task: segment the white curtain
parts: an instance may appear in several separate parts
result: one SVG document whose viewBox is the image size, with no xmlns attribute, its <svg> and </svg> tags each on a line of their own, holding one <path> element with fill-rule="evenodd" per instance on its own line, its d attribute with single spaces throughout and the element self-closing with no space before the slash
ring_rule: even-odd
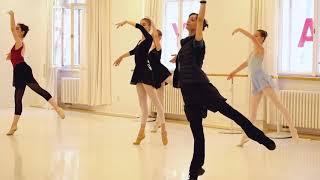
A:
<svg viewBox="0 0 320 180">
<path fill-rule="evenodd" d="M 47 22 L 46 26 L 47 30 L 46 41 L 47 42 L 46 53 L 46 60 L 45 60 L 43 76 L 45 77 L 46 83 L 46 90 L 52 95 L 55 100 L 57 100 L 57 72 L 58 74 L 57 68 L 53 66 L 52 57 L 53 57 L 52 50 L 52 34 L 53 12 L 53 8 L 56 0 L 46 0 L 46 8 L 47 16 L 46 14 Z M 48 103 L 44 103 L 43 106 L 49 108 Z"/>
<path fill-rule="evenodd" d="M 272 75 L 277 76 L 277 69 L 278 47 L 278 24 L 279 4 L 278 0 L 252 0 L 252 27 L 251 31 L 253 32 L 257 30 L 258 29 L 262 29 L 267 31 L 268 32 L 268 36 L 266 41 L 264 45 L 266 50 L 266 52 L 264 60 L 264 68 L 268 73 Z"/>
<path fill-rule="evenodd" d="M 151 19 L 155 24 L 157 28 L 161 29 L 162 25 L 163 15 L 164 0 L 144 0 L 144 16 L 147 17 L 151 18 Z"/>
<path fill-rule="evenodd" d="M 87 4 L 86 21 L 86 47 L 82 45 L 82 52 L 86 52 L 85 58 L 83 58 L 81 62 L 80 81 L 80 103 L 86 105 L 93 106 L 106 105 L 111 103 L 111 69 L 110 46 L 110 1 L 106 0 L 89 0 Z"/>
<path fill-rule="evenodd" d="M 270 75 L 277 77 L 278 72 L 277 70 L 278 48 L 278 22 L 279 4 L 278 0 L 252 0 L 252 8 L 251 31 L 254 32 L 259 29 L 262 29 L 268 32 L 268 36 L 264 44 L 265 50 L 265 54 L 263 63 L 265 71 Z M 264 106 L 262 107 L 263 113 L 263 120 L 267 120 L 271 118 L 270 114 L 276 114 L 271 112 L 276 112 L 272 107 L 267 106 L 267 101 L 264 101 Z"/>
</svg>

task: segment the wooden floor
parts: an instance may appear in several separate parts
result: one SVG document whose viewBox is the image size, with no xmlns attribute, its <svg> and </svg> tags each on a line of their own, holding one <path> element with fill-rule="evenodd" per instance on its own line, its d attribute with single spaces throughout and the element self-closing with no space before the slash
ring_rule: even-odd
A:
<svg viewBox="0 0 320 180">
<path fill-rule="evenodd" d="M 134 119 L 103 116 L 77 112 L 67 112 L 67 118 L 63 120 L 58 119 L 54 112 L 47 110 L 31 108 L 26 108 L 19 125 L 19 129 L 14 137 L 7 137 L 5 134 L 10 125 L 13 109 L 0 109 L 0 180 L 186 180 L 193 147 L 193 139 L 188 126 L 183 124 L 168 123 L 169 144 L 165 148 L 161 142 L 160 133 L 156 134 L 147 133 L 145 141 L 139 146 L 133 146 L 131 142 L 135 139 L 140 123 Z M 289 140 L 276 140 L 278 147 L 276 151 L 270 152 L 260 145 L 253 142 L 248 143 L 243 149 L 235 146 L 239 142 L 240 135 L 231 135 L 219 134 L 219 130 L 206 128 L 206 161 L 204 167 L 207 171 L 199 180 L 320 180 L 320 141 L 301 140 L 297 145 Z"/>
</svg>

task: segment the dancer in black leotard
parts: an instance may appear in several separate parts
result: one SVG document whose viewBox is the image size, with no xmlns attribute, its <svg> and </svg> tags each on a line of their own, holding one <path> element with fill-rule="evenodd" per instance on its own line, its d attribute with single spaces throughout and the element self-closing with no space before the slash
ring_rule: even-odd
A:
<svg viewBox="0 0 320 180">
<path fill-rule="evenodd" d="M 158 30 L 152 22 L 152 31 L 153 43 L 151 47 L 151 51 L 149 52 L 149 56 L 148 56 L 150 64 L 152 68 L 153 76 L 155 84 L 155 88 L 157 89 L 157 94 L 160 101 L 163 107 L 164 107 L 164 87 L 168 82 L 172 83 L 172 76 L 170 72 L 161 62 L 161 55 L 162 51 L 161 44 L 162 33 L 159 29 Z M 156 133 L 159 127 L 160 127 L 160 123 L 158 119 L 158 117 L 151 132 Z"/>
<path fill-rule="evenodd" d="M 145 137 L 145 128 L 148 115 L 147 94 L 151 100 L 157 108 L 157 113 L 159 116 L 161 124 L 161 128 L 162 132 L 161 134 L 163 144 L 167 145 L 168 141 L 167 137 L 167 133 L 165 125 L 164 111 L 156 92 L 152 69 L 148 61 L 148 53 L 150 48 L 152 44 L 153 38 L 149 33 L 151 26 L 151 19 L 145 18 L 141 20 L 140 24 L 127 21 L 122 22 L 117 24 L 117 28 L 118 28 L 126 24 L 128 24 L 137 28 L 141 31 L 143 35 L 137 46 L 129 52 L 124 54 L 117 59 L 114 63 L 115 66 L 118 66 L 124 58 L 131 55 L 135 55 L 135 66 L 131 81 L 131 84 L 136 85 L 140 106 L 142 114 L 141 117 L 141 126 L 137 138 L 133 145 L 139 145 Z"/>
<path fill-rule="evenodd" d="M 190 180 L 195 180 L 204 173 L 204 169 L 202 167 L 204 163 L 205 153 L 205 142 L 203 130 L 202 119 L 206 116 L 207 110 L 214 112 L 218 111 L 225 116 L 236 122 L 244 131 L 248 137 L 264 145 L 270 150 L 274 150 L 276 146 L 274 142 L 266 136 L 262 131 L 257 128 L 243 115 L 226 103 L 226 99 L 220 95 L 219 91 L 211 84 L 206 75 L 202 70 L 202 66 L 205 54 L 205 45 L 202 32 L 207 25 L 205 18 L 206 1 L 200 1 L 201 3 L 199 15 L 194 13 L 190 15 L 186 27 L 189 32 L 189 36 L 181 41 L 181 48 L 175 60 L 171 60 L 176 62 L 176 68 L 174 74 L 173 80 L 174 87 L 181 88 L 181 90 L 185 105 L 185 113 L 190 125 L 194 139 L 194 152 L 189 171 L 189 176 Z"/>
<path fill-rule="evenodd" d="M 17 125 L 21 115 L 22 111 L 22 100 L 25 90 L 26 86 L 30 87 L 32 90 L 41 96 L 50 103 L 55 110 L 62 119 L 66 118 L 64 112 L 57 104 L 49 93 L 45 89 L 41 88 L 33 76 L 31 67 L 24 62 L 25 45 L 23 42 L 24 37 L 26 36 L 29 30 L 28 26 L 21 24 L 15 24 L 15 20 L 13 11 L 9 11 L 8 13 L 10 16 L 10 21 L 11 31 L 13 36 L 15 40 L 15 44 L 12 48 L 10 54 L 9 52 L 6 59 L 11 61 L 14 69 L 13 85 L 15 88 L 15 93 L 14 97 L 15 101 L 15 113 L 13 122 L 9 131 L 7 134 L 9 136 L 14 134 L 17 129 Z"/>
</svg>

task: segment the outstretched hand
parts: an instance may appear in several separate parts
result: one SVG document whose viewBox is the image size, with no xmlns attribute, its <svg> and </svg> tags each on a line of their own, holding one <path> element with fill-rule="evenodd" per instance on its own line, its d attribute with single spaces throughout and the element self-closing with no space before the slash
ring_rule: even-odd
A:
<svg viewBox="0 0 320 180">
<path fill-rule="evenodd" d="M 117 28 L 116 26 L 117 30 L 118 28 L 124 26 L 127 22 L 128 21 L 124 21 L 116 24 Z"/>
<path fill-rule="evenodd" d="M 11 10 L 7 12 L 10 16 L 13 16 L 14 14 L 15 13 Z"/>
<path fill-rule="evenodd" d="M 168 62 L 175 63 L 176 63 L 177 56 L 178 55 L 174 54 L 170 56 L 174 57 Z"/>
<path fill-rule="evenodd" d="M 119 66 L 122 60 L 122 58 L 118 58 L 113 64 L 115 66 Z"/>
<path fill-rule="evenodd" d="M 241 29 L 242 28 L 238 28 L 234 30 L 232 34 L 233 35 L 234 35 L 240 31 Z"/>
<path fill-rule="evenodd" d="M 233 79 L 235 74 L 231 73 L 230 73 L 227 78 L 227 80 L 229 80 Z"/>
</svg>

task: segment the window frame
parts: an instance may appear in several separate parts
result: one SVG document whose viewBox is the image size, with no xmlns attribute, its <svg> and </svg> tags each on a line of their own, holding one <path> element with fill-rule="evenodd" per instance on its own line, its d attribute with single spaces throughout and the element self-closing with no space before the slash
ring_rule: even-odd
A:
<svg viewBox="0 0 320 180">
<path fill-rule="evenodd" d="M 81 60 L 80 51 L 81 41 L 81 37 L 79 37 L 79 42 L 78 46 L 79 52 L 79 64 L 75 64 L 75 44 L 74 40 L 75 34 L 74 29 L 75 31 L 75 19 L 74 14 L 76 10 L 81 10 L 85 11 L 88 4 L 84 3 L 61 3 L 63 4 L 53 6 L 53 14 L 57 8 L 62 10 L 61 27 L 62 31 L 61 36 L 61 45 L 63 46 L 65 39 L 65 33 L 64 29 L 65 25 L 65 19 L 64 14 L 66 10 L 70 10 L 70 60 L 70 64 L 66 65 L 66 61 L 64 57 L 65 53 L 65 51 L 63 47 L 61 49 L 61 55 L 60 59 L 62 61 L 58 63 L 54 61 L 51 63 L 54 65 L 58 65 L 64 68 L 71 69 L 79 69 L 80 67 Z M 52 29 L 53 31 L 52 36 L 52 40 L 55 36 L 55 16 L 53 16 L 52 19 Z M 55 41 L 53 40 L 52 43 L 52 52 L 55 53 Z M 78 23 L 78 28 L 80 32 L 81 29 L 81 23 Z M 53 60 L 56 58 L 52 58 Z"/>
<path fill-rule="evenodd" d="M 320 30 L 319 31 L 320 23 L 319 19 L 320 11 L 320 2 L 317 1 L 319 0 L 313 0 L 314 5 L 313 26 L 313 43 L 312 64 L 312 72 L 301 73 L 297 73 L 288 71 L 282 71 L 281 65 L 282 61 L 281 56 L 282 58 L 283 48 L 283 43 L 281 39 L 278 43 L 278 47 L 279 49 L 277 61 L 278 66 L 277 71 L 278 71 L 278 75 L 293 76 L 317 77 L 320 77 L 320 49 L 319 44 L 320 46 L 319 38 L 320 38 L 319 34 Z M 278 31 L 280 37 L 282 36 L 283 28 L 283 3 L 292 3 L 292 0 L 287 0 L 289 1 L 280 1 L 278 2 L 280 15 L 279 14 Z M 290 25 L 292 21 L 292 16 L 290 13 L 289 21 Z M 289 57 L 291 54 L 292 49 L 290 48 L 288 49 L 289 53 Z M 289 67 L 291 62 L 292 61 L 289 61 Z M 291 42 L 288 43 L 291 44 Z M 291 28 L 290 31 L 291 33 Z"/>
</svg>

